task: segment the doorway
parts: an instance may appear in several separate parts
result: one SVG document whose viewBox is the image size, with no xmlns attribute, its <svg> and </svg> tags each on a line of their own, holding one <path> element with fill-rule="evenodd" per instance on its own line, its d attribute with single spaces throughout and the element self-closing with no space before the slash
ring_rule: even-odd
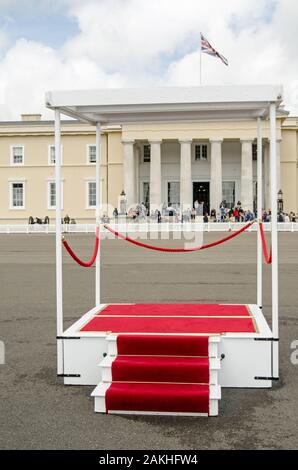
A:
<svg viewBox="0 0 298 470">
<path fill-rule="evenodd" d="M 208 182 L 193 182 L 193 203 L 197 200 L 199 203 L 202 202 L 204 203 L 204 213 L 209 213 L 209 203 L 210 205 L 209 196 L 209 191 L 210 183 Z"/>
</svg>

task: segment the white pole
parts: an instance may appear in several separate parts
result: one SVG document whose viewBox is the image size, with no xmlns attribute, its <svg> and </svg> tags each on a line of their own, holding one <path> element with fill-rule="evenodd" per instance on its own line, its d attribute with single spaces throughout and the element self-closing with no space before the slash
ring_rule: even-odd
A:
<svg viewBox="0 0 298 470">
<path fill-rule="evenodd" d="M 278 337 L 279 333 L 278 314 L 279 316 L 278 307 L 278 243 L 277 220 L 277 177 L 276 166 L 277 162 L 276 147 L 276 104 L 271 102 L 270 107 L 270 170 L 271 192 L 271 232 L 272 254 L 272 331 L 273 335 L 272 360 L 272 371 L 273 377 L 278 378 L 279 376 L 279 350 Z"/>
<path fill-rule="evenodd" d="M 63 295 L 62 272 L 62 246 L 61 237 L 62 233 L 61 214 L 61 134 L 60 111 L 55 108 L 55 180 L 56 202 L 56 305 L 57 327 L 57 337 L 61 337 L 63 333 Z M 63 339 L 57 339 L 57 375 L 63 374 Z"/>
<path fill-rule="evenodd" d="M 200 43 L 199 60 L 199 84 L 201 87 L 202 81 L 202 39 L 200 34 Z"/>
<path fill-rule="evenodd" d="M 257 119 L 257 217 L 258 221 L 257 244 L 257 303 L 260 309 L 262 306 L 262 249 L 260 228 L 259 223 L 262 222 L 263 191 L 262 153 L 262 122 L 260 116 Z"/>
<path fill-rule="evenodd" d="M 97 123 L 96 128 L 96 227 L 100 226 L 101 197 L 101 128 L 100 123 Z M 101 301 L 100 290 L 100 248 L 96 257 L 95 280 L 95 305 L 99 306 Z"/>
</svg>

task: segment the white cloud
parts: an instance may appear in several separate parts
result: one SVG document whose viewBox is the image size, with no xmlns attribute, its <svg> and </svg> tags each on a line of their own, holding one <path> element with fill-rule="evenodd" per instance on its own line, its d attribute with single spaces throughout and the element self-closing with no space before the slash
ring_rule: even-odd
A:
<svg viewBox="0 0 298 470">
<path fill-rule="evenodd" d="M 297 89 L 298 70 L 296 54 L 296 27 L 298 20 L 298 11 L 293 0 L 228 0 L 210 0 L 206 2 L 198 0 L 98 0 L 60 0 L 60 4 L 67 7 L 69 15 L 77 20 L 80 32 L 76 37 L 72 38 L 58 51 L 45 46 L 42 42 L 30 42 L 25 38 L 7 47 L 7 35 L 3 35 L 3 47 L 8 51 L 0 59 L 0 88 L 6 92 L 0 100 L 0 119 L 18 118 L 21 112 L 43 112 L 44 94 L 47 89 L 169 85 L 198 85 L 198 52 L 199 32 L 203 31 L 212 44 L 229 59 L 230 67 L 225 67 L 219 60 L 203 55 L 202 60 L 203 84 L 234 83 L 284 83 L 286 91 L 286 105 L 294 113 L 298 114 Z M 42 0 L 45 9 L 49 7 L 49 0 Z M 0 31 L 0 52 L 2 42 Z"/>
</svg>

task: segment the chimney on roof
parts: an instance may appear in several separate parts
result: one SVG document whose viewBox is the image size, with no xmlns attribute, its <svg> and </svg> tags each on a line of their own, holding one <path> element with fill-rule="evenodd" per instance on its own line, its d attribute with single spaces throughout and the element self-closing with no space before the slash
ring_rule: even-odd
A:
<svg viewBox="0 0 298 470">
<path fill-rule="evenodd" d="M 30 122 L 37 121 L 41 121 L 41 114 L 21 114 L 21 120 L 23 121 Z"/>
</svg>

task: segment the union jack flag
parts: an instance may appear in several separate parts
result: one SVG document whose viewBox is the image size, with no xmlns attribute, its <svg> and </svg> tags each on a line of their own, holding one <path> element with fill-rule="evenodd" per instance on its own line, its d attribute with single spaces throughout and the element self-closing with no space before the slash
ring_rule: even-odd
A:
<svg viewBox="0 0 298 470">
<path fill-rule="evenodd" d="M 227 66 L 228 66 L 228 61 L 224 56 L 214 49 L 205 37 L 204 37 L 201 32 L 201 51 L 207 54 L 218 58 Z"/>
</svg>

